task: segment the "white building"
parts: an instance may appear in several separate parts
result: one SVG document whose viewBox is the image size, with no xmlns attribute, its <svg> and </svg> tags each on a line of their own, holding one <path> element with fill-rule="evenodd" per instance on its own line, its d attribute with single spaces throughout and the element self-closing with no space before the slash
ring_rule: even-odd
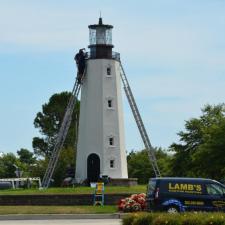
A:
<svg viewBox="0 0 225 225">
<path fill-rule="evenodd" d="M 97 181 L 100 175 L 107 175 L 112 178 L 128 178 L 127 169 L 127 164 L 125 147 L 124 126 L 121 91 L 120 70 L 119 53 L 112 53 L 112 30 L 113 26 L 103 24 L 101 17 L 99 20 L 99 24 L 89 26 L 90 44 L 90 54 L 86 63 L 86 72 L 81 91 L 80 115 L 78 137 L 76 168 L 76 178 L 82 180 Z"/>
</svg>

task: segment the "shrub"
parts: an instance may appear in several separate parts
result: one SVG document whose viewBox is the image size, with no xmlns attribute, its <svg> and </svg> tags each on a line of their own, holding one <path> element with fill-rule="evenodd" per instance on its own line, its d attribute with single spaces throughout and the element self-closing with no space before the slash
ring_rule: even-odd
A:
<svg viewBox="0 0 225 225">
<path fill-rule="evenodd" d="M 123 218 L 123 225 L 132 225 L 134 220 L 135 220 L 135 215 L 127 215 L 127 216 Z"/>
<path fill-rule="evenodd" d="M 196 221 L 198 221 L 198 225 L 202 225 L 203 223 L 203 217 L 202 219 L 203 215 L 202 214 L 190 213 L 185 213 L 181 215 L 181 217 L 182 225 L 196 225 Z"/>
<path fill-rule="evenodd" d="M 144 214 L 136 216 L 137 217 L 133 220 L 132 225 L 151 225 L 153 220 L 153 216 L 152 213 L 147 214 L 147 213 Z"/>
<path fill-rule="evenodd" d="M 206 225 L 225 225 L 225 219 L 224 215 L 220 214 L 211 214 L 211 215 L 204 218 L 203 221 L 204 221 L 203 224 Z"/>
<path fill-rule="evenodd" d="M 160 214 L 154 218 L 152 224 L 153 225 L 182 225 L 180 218 L 180 215 L 178 214 L 164 214 L 160 215 Z"/>
<path fill-rule="evenodd" d="M 123 220 L 123 225 L 225 225 L 225 215 L 221 213 L 190 213 L 178 214 L 156 213 L 142 213 L 136 214 L 138 213 L 134 214 L 130 214 L 129 217 Z"/>
</svg>

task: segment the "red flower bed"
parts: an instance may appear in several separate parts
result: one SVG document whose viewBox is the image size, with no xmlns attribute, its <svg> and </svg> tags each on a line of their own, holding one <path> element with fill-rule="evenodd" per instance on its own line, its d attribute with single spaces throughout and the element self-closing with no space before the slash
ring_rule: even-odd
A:
<svg viewBox="0 0 225 225">
<path fill-rule="evenodd" d="M 118 205 L 118 209 L 121 211 L 126 212 L 135 212 L 144 210 L 146 207 L 146 195 L 143 193 L 139 194 L 137 194 L 131 195 L 131 197 L 123 199 L 120 200 Z"/>
</svg>

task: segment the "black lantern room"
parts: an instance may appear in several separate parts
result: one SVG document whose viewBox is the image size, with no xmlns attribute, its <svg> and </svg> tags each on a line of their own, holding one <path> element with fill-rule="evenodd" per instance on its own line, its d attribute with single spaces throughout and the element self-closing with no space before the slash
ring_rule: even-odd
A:
<svg viewBox="0 0 225 225">
<path fill-rule="evenodd" d="M 112 44 L 112 30 L 113 26 L 111 25 L 109 25 L 103 24 L 102 20 L 101 16 L 99 19 L 99 23 L 97 24 L 87 26 L 89 27 L 89 37 L 90 45 L 88 46 L 90 49 L 90 58 L 101 59 L 111 59 L 112 57 L 112 48 L 114 47 Z"/>
</svg>

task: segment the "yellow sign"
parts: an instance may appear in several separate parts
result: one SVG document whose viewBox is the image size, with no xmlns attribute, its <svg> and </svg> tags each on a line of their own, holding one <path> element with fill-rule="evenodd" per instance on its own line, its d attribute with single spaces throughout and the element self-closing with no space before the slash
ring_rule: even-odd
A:
<svg viewBox="0 0 225 225">
<path fill-rule="evenodd" d="M 104 190 L 104 183 L 97 183 L 96 186 L 96 194 L 103 194 Z"/>
<path fill-rule="evenodd" d="M 201 194 L 202 192 L 202 186 L 198 184 L 194 184 L 182 183 L 169 183 L 169 187 L 168 188 L 170 192 L 179 192 L 190 193 L 194 193 Z"/>
</svg>

